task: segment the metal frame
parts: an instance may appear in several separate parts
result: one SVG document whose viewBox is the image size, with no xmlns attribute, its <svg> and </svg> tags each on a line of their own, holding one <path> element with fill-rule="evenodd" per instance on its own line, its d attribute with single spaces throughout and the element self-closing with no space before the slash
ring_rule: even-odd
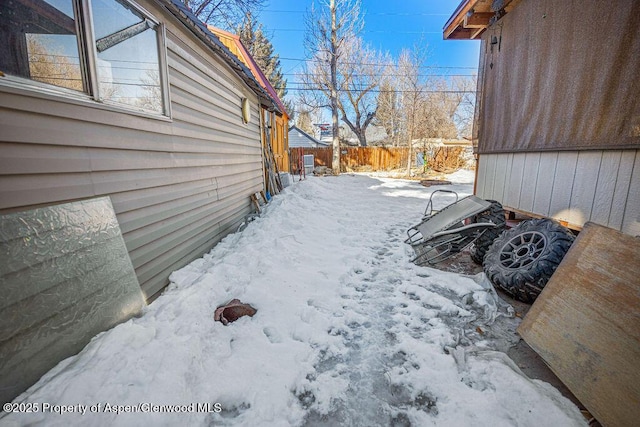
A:
<svg viewBox="0 0 640 427">
<path fill-rule="evenodd" d="M 460 252 L 473 243 L 488 229 L 498 226 L 492 222 L 470 223 L 472 217 L 486 210 L 491 206 L 491 202 L 472 196 L 459 199 L 457 193 L 449 190 L 436 190 L 430 197 L 422 222 L 408 229 L 406 243 L 411 245 L 417 255 L 411 261 L 419 265 L 433 265 L 443 261 Z M 457 200 L 438 212 L 433 209 L 433 195 L 438 192 L 453 193 Z"/>
</svg>

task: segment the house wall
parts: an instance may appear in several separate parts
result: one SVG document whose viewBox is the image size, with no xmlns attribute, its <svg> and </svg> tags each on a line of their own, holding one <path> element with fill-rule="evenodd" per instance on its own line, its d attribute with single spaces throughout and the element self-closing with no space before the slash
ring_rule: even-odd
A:
<svg viewBox="0 0 640 427">
<path fill-rule="evenodd" d="M 585 151 L 484 154 L 479 156 L 476 193 L 480 198 L 498 200 L 507 208 L 563 221 L 572 227 L 581 228 L 588 220 L 633 236 L 640 235 L 640 150 Z"/>
<path fill-rule="evenodd" d="M 263 188 L 262 159 L 259 128 L 258 99 L 230 68 L 170 15 L 150 2 L 140 0 L 139 4 L 166 25 L 171 107 L 171 119 L 152 118 L 88 101 L 68 99 L 38 91 L 22 89 L 0 83 L 0 214 L 63 202 L 106 195 L 110 196 L 139 282 L 146 298 L 154 297 L 168 282 L 168 274 L 204 253 L 238 225 L 251 208 L 249 196 Z M 243 124 L 241 116 L 241 100 L 244 96 L 250 100 L 252 117 L 249 124 Z"/>
<path fill-rule="evenodd" d="M 634 18 L 640 11 L 640 3 L 633 0 L 621 0 L 611 9 L 598 0 L 566 1 L 539 0 L 518 2 L 502 19 L 483 32 L 479 66 L 479 79 L 476 112 L 477 125 L 474 130 L 479 158 L 476 192 L 480 197 L 498 200 L 511 210 L 558 219 L 577 229 L 589 220 L 634 236 L 640 234 L 640 98 L 640 57 L 632 53 L 640 51 L 640 29 Z"/>
<path fill-rule="evenodd" d="M 640 149 L 640 72 L 640 28 L 636 18 L 640 13 L 640 3 L 636 0 L 620 0 L 615 2 L 615 7 L 608 7 L 600 0 L 537 0 L 518 2 L 510 12 L 483 33 L 479 68 L 482 80 L 478 118 L 480 122 L 478 152 L 482 154 L 488 153 L 626 149 Z"/>
</svg>

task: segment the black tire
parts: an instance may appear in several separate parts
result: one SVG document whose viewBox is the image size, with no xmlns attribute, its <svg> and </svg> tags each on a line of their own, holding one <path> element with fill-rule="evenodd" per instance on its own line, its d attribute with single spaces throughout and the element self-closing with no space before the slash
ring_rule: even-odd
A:
<svg viewBox="0 0 640 427">
<path fill-rule="evenodd" d="M 471 259 L 477 264 L 482 265 L 486 254 L 493 242 L 506 228 L 506 223 L 505 212 L 501 204 L 494 200 L 486 200 L 493 203 L 487 210 L 476 215 L 473 219 L 473 223 L 482 223 L 491 222 L 497 225 L 497 227 L 486 229 L 483 233 L 474 243 L 470 250 Z"/>
<path fill-rule="evenodd" d="M 523 222 L 513 229 L 506 231 L 493 242 L 485 257 L 483 265 L 484 272 L 492 283 L 516 299 L 524 302 L 531 303 L 536 299 L 566 254 L 574 240 L 573 234 L 566 228 L 548 219 L 537 219 Z"/>
</svg>

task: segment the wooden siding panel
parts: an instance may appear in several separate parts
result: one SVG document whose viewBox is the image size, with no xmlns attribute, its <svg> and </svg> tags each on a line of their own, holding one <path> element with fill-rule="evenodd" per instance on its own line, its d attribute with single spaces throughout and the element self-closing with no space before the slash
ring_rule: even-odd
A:
<svg viewBox="0 0 640 427">
<path fill-rule="evenodd" d="M 552 153 L 540 153 L 538 170 L 536 176 L 536 188 L 532 211 L 544 216 L 550 216 L 550 211 L 551 201 L 555 179 L 558 156 L 558 153 L 554 152 Z"/>
</svg>

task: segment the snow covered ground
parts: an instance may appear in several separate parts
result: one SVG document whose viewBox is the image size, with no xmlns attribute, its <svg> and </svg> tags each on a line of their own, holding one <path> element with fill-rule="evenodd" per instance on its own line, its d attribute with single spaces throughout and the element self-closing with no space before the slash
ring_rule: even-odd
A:
<svg viewBox="0 0 640 427">
<path fill-rule="evenodd" d="M 587 425 L 577 408 L 549 384 L 526 378 L 502 351 L 517 339 L 514 333 L 518 321 L 509 306 L 497 297 L 482 275 L 470 277 L 412 265 L 412 248 L 403 242 L 407 228 L 419 221 L 431 191 L 438 188 L 453 189 L 465 195 L 472 192 L 473 173 L 462 171 L 449 176 L 452 186 L 424 188 L 415 182 L 359 175 L 307 179 L 290 187 L 272 200 L 261 217 L 250 223 L 244 231 L 228 237 L 204 257 L 173 273 L 168 291 L 146 309 L 144 314 L 98 336 L 79 354 L 60 363 L 14 402 L 39 403 L 38 413 L 9 414 L 0 419 L 0 425 L 66 425 L 367 426 L 556 426 Z M 254 318 L 245 317 L 227 326 L 213 320 L 214 309 L 236 297 L 258 309 Z"/>
</svg>

